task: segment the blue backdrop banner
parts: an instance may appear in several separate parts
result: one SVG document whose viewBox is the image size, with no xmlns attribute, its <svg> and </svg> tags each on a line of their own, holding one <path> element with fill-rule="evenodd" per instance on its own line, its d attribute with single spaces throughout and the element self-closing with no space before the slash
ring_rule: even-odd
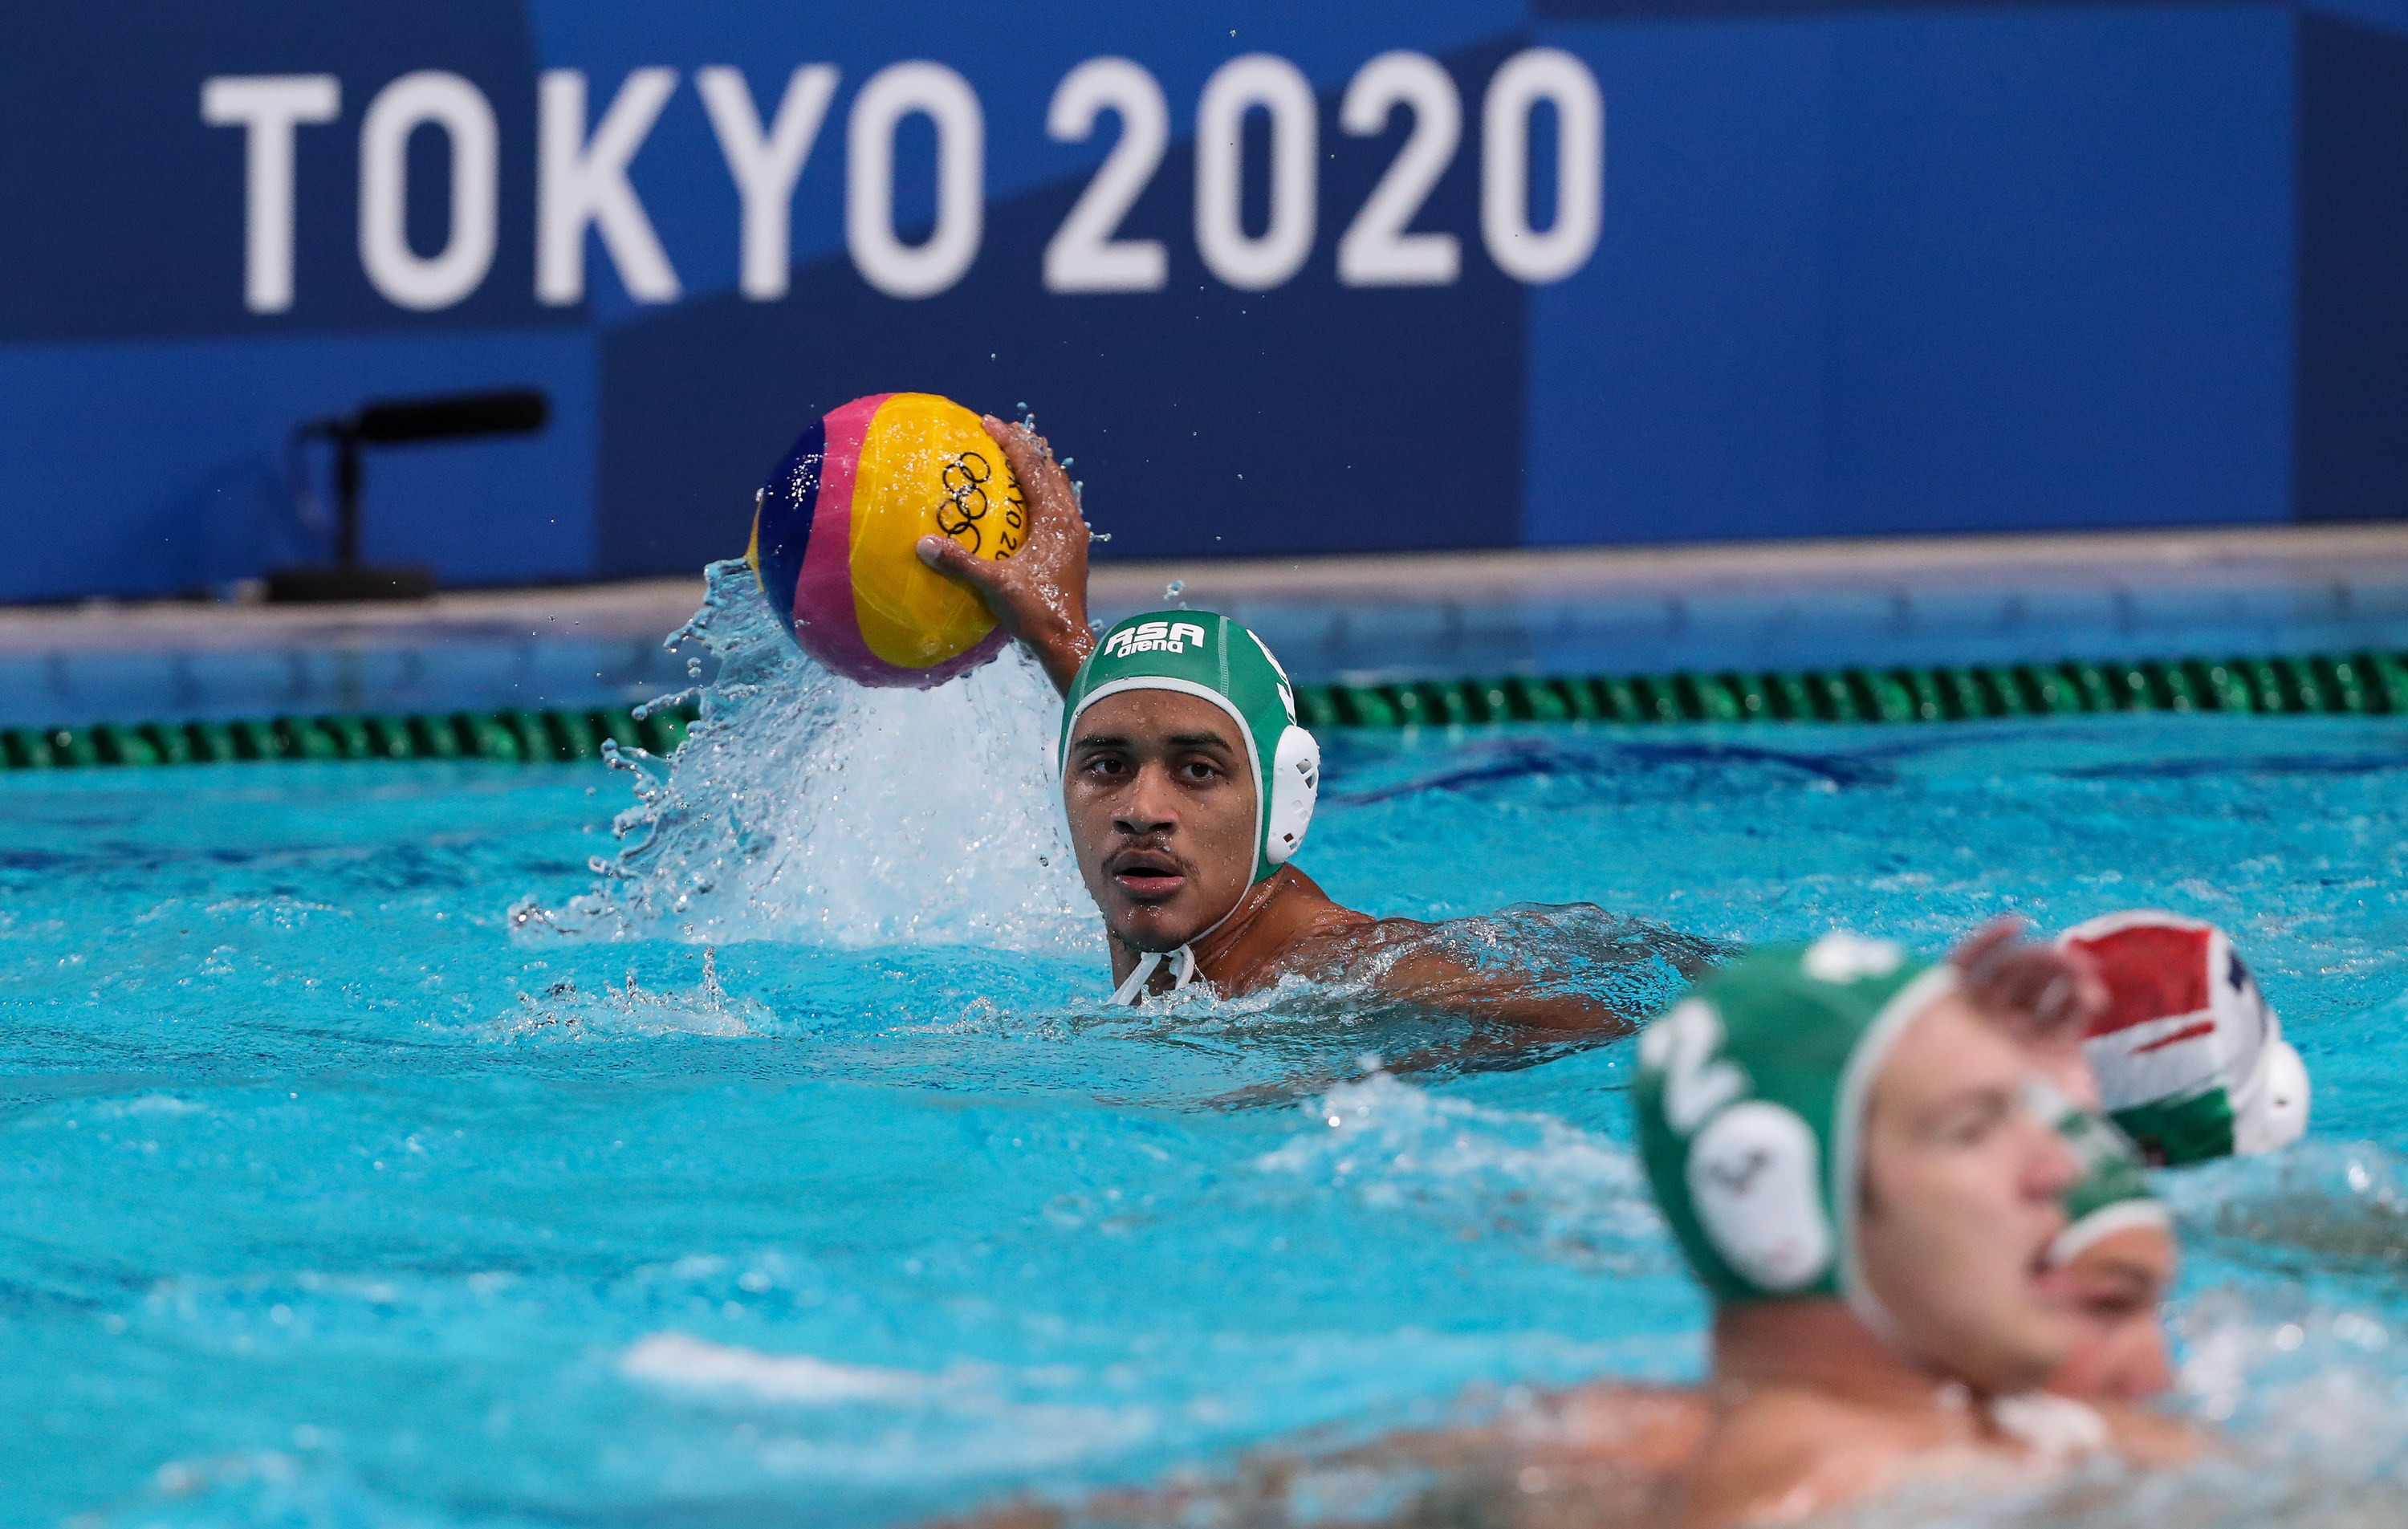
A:
<svg viewBox="0 0 2408 1529">
<path fill-rule="evenodd" d="M 740 0 L 377 0 L 94 6 L 20 0 L 0 74 L 0 600 L 205 590 L 326 553 L 325 459 L 294 427 L 380 398 L 532 384 L 553 401 L 542 436 L 376 451 L 366 503 L 369 559 L 430 563 L 454 585 L 682 572 L 741 550 L 753 489 L 808 422 L 857 394 L 924 389 L 1005 414 L 1027 406 L 1074 464 L 1111 559 L 2396 517 L 2408 498 L 2408 4 L 1812 4 L 1802 0 L 1323 0 L 1322 4 L 768 7 Z"/>
</svg>

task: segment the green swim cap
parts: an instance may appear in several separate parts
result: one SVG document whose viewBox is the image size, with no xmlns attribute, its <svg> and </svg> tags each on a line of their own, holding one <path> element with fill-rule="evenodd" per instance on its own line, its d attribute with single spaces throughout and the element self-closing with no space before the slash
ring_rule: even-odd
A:
<svg viewBox="0 0 2408 1529">
<path fill-rule="evenodd" d="M 1695 1272 L 1718 1304 L 1840 1296 L 1885 1338 L 1896 1329 L 1863 1285 L 1855 1247 L 1863 1116 L 1873 1078 L 1907 1023 L 1956 986 L 1955 968 L 1913 958 L 1895 944 L 1834 932 L 1810 946 L 1759 949 L 1703 979 L 1641 1035 L 1636 1100 L 1641 1152 L 1655 1195 Z"/>
<path fill-rule="evenodd" d="M 1253 631 L 1217 613 L 1175 609 L 1128 617 L 1111 627 L 1079 670 L 1067 695 L 1056 763 L 1064 766 L 1073 726 L 1086 708 L 1109 695 L 1135 690 L 1166 690 L 1200 696 L 1226 712 L 1238 725 L 1256 793 L 1255 854 L 1250 882 L 1265 880 L 1292 857 L 1303 841 L 1317 797 L 1320 771 L 1319 749 L 1311 733 L 1297 724 L 1293 688 L 1270 650 Z"/>
<path fill-rule="evenodd" d="M 2071 1107 L 2057 1122 L 2059 1135 L 2081 1165 L 2083 1176 L 2061 1195 L 2069 1224 L 2050 1245 L 2050 1263 L 2063 1265 L 2102 1238 L 2138 1225 L 2171 1230 L 2171 1213 L 2150 1188 L 2141 1150 L 2107 1115 Z"/>
</svg>

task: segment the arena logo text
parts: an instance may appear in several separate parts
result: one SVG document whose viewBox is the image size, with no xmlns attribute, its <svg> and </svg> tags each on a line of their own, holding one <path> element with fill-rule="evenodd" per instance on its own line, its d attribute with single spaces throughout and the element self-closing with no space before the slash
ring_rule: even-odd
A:
<svg viewBox="0 0 2408 1529">
<path fill-rule="evenodd" d="M 1187 651 L 1187 639 L 1191 638 L 1196 649 L 1200 650 L 1206 644 L 1206 632 L 1199 624 L 1149 622 L 1112 633 L 1104 645 L 1106 654 L 1123 658 L 1140 652 L 1159 651 L 1182 654 Z"/>
</svg>

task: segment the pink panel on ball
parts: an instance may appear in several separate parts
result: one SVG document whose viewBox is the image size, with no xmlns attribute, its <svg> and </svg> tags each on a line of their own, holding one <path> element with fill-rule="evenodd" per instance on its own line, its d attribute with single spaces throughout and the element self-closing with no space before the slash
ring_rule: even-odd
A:
<svg viewBox="0 0 2408 1529">
<path fill-rule="evenodd" d="M 795 628 L 797 642 L 825 667 L 858 682 L 873 685 L 896 683 L 898 671 L 870 651 L 861 635 L 855 612 L 851 566 L 851 514 L 860 450 L 875 413 L 891 394 L 877 394 L 855 400 L 824 416 L 824 455 L 808 544 L 796 588 Z"/>
<path fill-rule="evenodd" d="M 924 668 L 917 669 L 885 666 L 883 679 L 877 682 L 888 685 L 906 685 L 924 689 L 936 687 L 974 669 L 995 658 L 1009 643 L 1008 636 L 999 625 L 976 644 L 953 658 Z"/>
</svg>

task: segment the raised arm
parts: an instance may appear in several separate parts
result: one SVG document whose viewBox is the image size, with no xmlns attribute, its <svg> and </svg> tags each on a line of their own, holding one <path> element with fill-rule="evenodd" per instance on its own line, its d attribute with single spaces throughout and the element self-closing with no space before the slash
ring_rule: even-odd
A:
<svg viewBox="0 0 2408 1529">
<path fill-rule="evenodd" d="M 1991 920 L 1964 939 L 1948 954 L 1974 1004 L 2027 1036 L 2071 1036 L 2077 1044 L 2090 1019 L 2107 1007 L 2108 993 L 2092 962 L 2080 952 L 2026 937 L 2027 921 L 2012 914 Z"/>
<path fill-rule="evenodd" d="M 2077 1105 L 2096 1109 L 2101 1103 L 2098 1082 L 2082 1047 L 2090 1021 L 2107 1007 L 2108 993 L 2091 960 L 2080 951 L 2026 938 L 2024 920 L 2011 916 L 1993 920 L 1961 942 L 1949 955 L 1971 1001 L 2023 1042 L 2047 1079 Z"/>
<path fill-rule="evenodd" d="M 980 559 L 949 537 L 929 534 L 917 543 L 917 552 L 926 565 L 976 590 L 1006 633 L 1031 650 L 1058 691 L 1066 693 L 1095 640 L 1087 617 L 1087 556 L 1090 535 L 1069 480 L 1042 436 L 988 414 L 982 422 L 1002 450 L 1027 503 L 1030 528 L 1025 544 L 1008 559 Z"/>
</svg>

